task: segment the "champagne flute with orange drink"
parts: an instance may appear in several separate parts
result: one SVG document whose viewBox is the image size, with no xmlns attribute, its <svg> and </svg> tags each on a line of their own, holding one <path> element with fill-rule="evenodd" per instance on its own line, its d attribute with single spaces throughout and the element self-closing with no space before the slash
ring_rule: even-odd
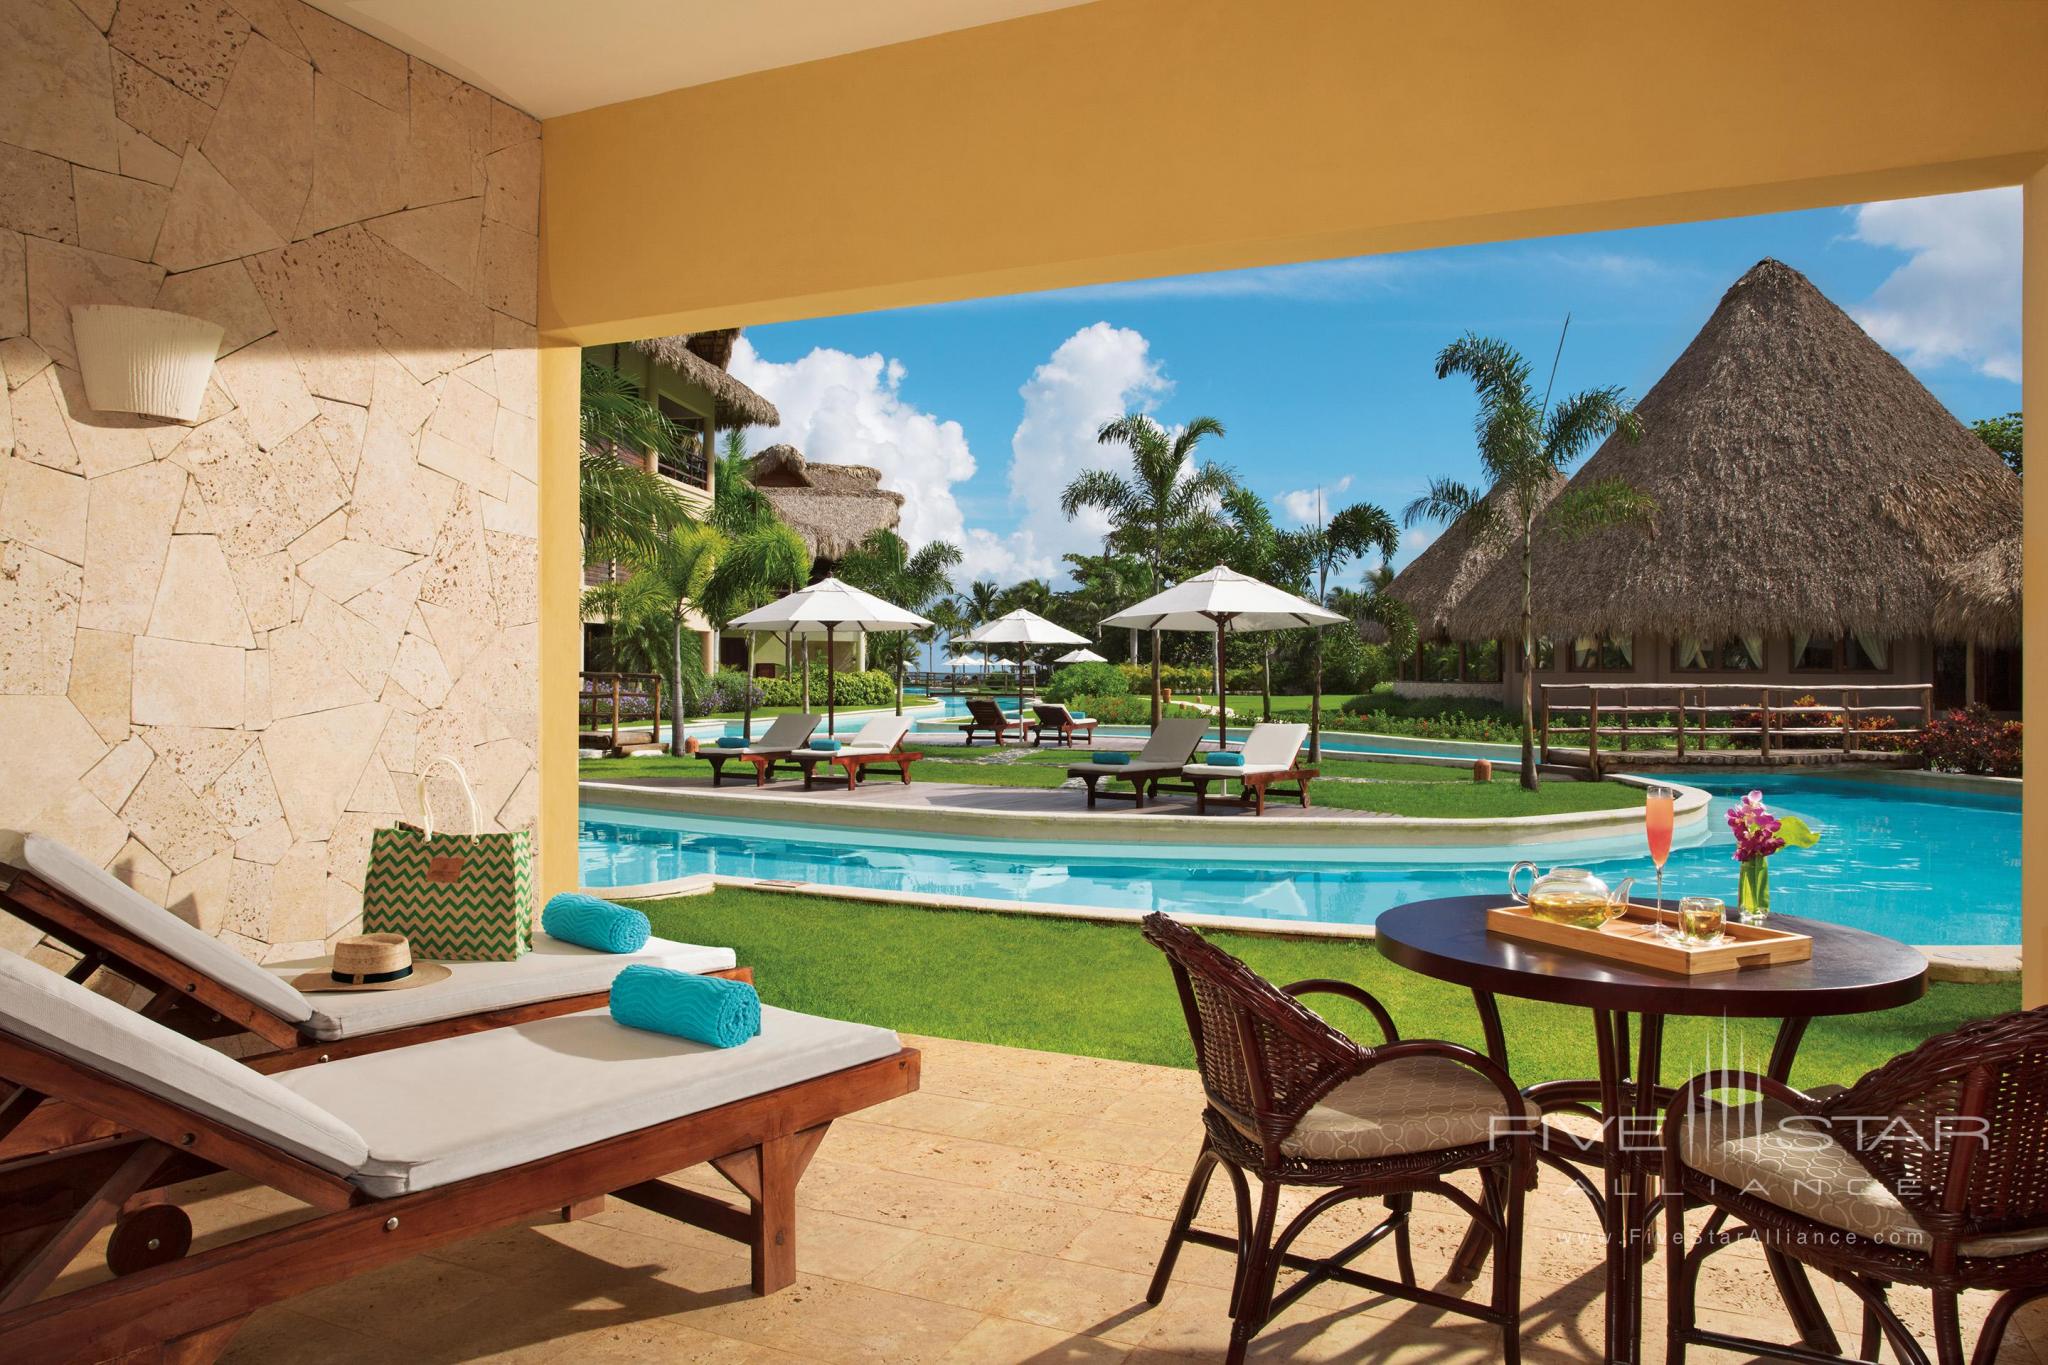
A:
<svg viewBox="0 0 2048 1365">
<path fill-rule="evenodd" d="M 1660 930 L 1669 933 L 1663 911 L 1663 879 L 1665 866 L 1670 852 L 1674 833 L 1676 790 L 1670 787 L 1654 786 L 1649 789 L 1645 806 L 1645 829 L 1649 852 L 1656 868 L 1657 878 L 1656 896 L 1658 912 L 1657 924 Z"/>
</svg>

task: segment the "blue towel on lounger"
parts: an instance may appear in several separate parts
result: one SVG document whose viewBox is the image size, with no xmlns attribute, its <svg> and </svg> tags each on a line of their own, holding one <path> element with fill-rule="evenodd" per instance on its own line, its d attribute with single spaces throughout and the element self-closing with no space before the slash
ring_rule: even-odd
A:
<svg viewBox="0 0 2048 1365">
<path fill-rule="evenodd" d="M 739 749 L 747 747 L 749 740 L 743 736 L 721 736 L 716 741 L 716 746 L 725 749 Z"/>
<path fill-rule="evenodd" d="M 841 747 L 841 741 L 836 738 L 813 739 L 809 746 L 813 751 L 824 752 L 837 752 Z"/>
<path fill-rule="evenodd" d="M 1205 757 L 1205 763 L 1210 766 L 1227 767 L 1243 767 L 1245 761 L 1242 753 L 1233 751 L 1227 752 L 1220 751 L 1208 753 Z"/>
<path fill-rule="evenodd" d="M 651 925 L 647 916 L 640 911 L 580 893 L 559 893 L 549 899 L 542 913 L 542 927 L 551 937 L 603 952 L 618 953 L 637 952 L 651 937 Z"/>
<path fill-rule="evenodd" d="M 1075 710 L 1069 712 L 1070 718 L 1075 721 L 1087 720 L 1088 716 L 1085 711 Z"/>
<path fill-rule="evenodd" d="M 1113 766 L 1123 766 L 1129 764 L 1131 757 L 1129 753 L 1121 751 L 1103 751 L 1091 754 L 1092 761 L 1098 764 Z"/>
<path fill-rule="evenodd" d="M 761 1009 L 758 994 L 750 983 L 699 975 L 646 964 L 634 964 L 621 971 L 612 983 L 609 1005 L 612 1018 L 625 1026 L 673 1035 L 723 1048 L 740 1045 L 760 1033 Z"/>
</svg>

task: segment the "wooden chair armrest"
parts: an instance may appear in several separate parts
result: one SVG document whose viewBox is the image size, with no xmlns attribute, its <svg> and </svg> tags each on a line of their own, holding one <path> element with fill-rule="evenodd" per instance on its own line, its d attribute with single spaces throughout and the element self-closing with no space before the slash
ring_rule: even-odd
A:
<svg viewBox="0 0 2048 1365">
<path fill-rule="evenodd" d="M 1382 1030 L 1384 1042 L 1390 1044 L 1400 1041 L 1398 1031 L 1390 1014 L 1376 998 L 1358 986 L 1341 980 L 1316 978 L 1304 980 L 1280 987 L 1284 994 L 1297 998 L 1306 994 L 1316 993 L 1335 995 L 1349 1000 L 1367 1010 Z"/>
</svg>

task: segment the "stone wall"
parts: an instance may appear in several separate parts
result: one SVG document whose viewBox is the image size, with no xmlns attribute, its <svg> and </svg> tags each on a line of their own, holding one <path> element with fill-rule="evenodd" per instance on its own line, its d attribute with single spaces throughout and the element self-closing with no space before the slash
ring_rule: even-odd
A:
<svg viewBox="0 0 2048 1365">
<path fill-rule="evenodd" d="M 259 960 L 306 954 L 353 926 L 371 830 L 418 811 L 414 774 L 434 755 L 455 755 L 474 778 L 487 827 L 529 826 L 537 791 L 537 377 L 534 333 L 540 140 L 537 122 L 486 94 L 294 0 L 5 0 L 0 5 L 0 673 L 0 860 L 16 861 L 24 830 L 69 842 L 147 895 Z M 84 401 L 67 311 L 73 301 L 149 305 L 212 318 L 226 329 L 201 417 L 189 426 L 92 411 Z M 467 822 L 445 777 L 433 800 L 445 823 Z M 0 945 L 30 947 L 25 925 L 5 923 Z"/>
</svg>

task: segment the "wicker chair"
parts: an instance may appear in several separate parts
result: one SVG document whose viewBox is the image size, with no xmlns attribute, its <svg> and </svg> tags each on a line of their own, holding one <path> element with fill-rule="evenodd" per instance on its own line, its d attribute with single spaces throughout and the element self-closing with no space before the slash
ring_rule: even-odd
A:
<svg viewBox="0 0 2048 1365">
<path fill-rule="evenodd" d="M 1667 1237 L 1672 1248 L 1667 1361 L 1682 1365 L 1687 1344 L 1701 1344 L 1798 1360 L 1822 1359 L 1811 1351 L 1701 1330 L 1694 1321 L 1697 1281 L 1706 1256 L 1749 1238 L 1833 1276 L 1863 1303 L 1863 1359 L 1875 1359 L 1880 1332 L 1902 1361 L 1924 1363 L 1928 1358 L 1885 1300 L 1895 1282 L 1932 1290 L 1937 1361 L 1949 1365 L 1965 1360 L 1957 1297 L 1963 1289 L 2003 1291 L 1988 1314 L 1974 1354 L 1977 1365 L 1991 1365 L 2015 1309 L 2048 1292 L 2048 1007 L 1976 1022 L 1934 1039 L 1872 1071 L 1848 1089 L 1817 1098 L 1753 1073 L 1722 1070 L 1696 1077 L 1673 1095 L 1663 1129 Z M 1694 1247 L 1686 1249 L 1684 1208 L 1704 1204 L 1714 1210 Z M 1707 1098 L 1721 1088 L 1759 1095 L 1759 1102 L 1732 1108 Z"/>
<path fill-rule="evenodd" d="M 1206 1135 L 1147 1295 L 1149 1303 L 1161 1302 L 1182 1244 L 1189 1242 L 1234 1252 L 1238 1262 L 1229 1311 L 1234 1319 L 1228 1361 L 1236 1365 L 1263 1326 L 1318 1284 L 1328 1279 L 1493 1323 L 1502 1328 L 1504 1361 L 1519 1360 L 1521 1212 L 1524 1188 L 1533 1178 L 1527 1105 L 1508 1076 L 1477 1052 L 1448 1042 L 1400 1040 L 1389 1014 L 1369 993 L 1341 981 L 1307 980 L 1279 989 L 1187 928 L 1156 912 L 1145 919 L 1143 932 L 1169 959 L 1187 1018 L 1208 1102 L 1203 1115 Z M 1480 1305 L 1416 1286 L 1407 1215 L 1417 1193 L 1439 1194 L 1471 1216 L 1499 1245 L 1491 1303 Z M 1327 1259 L 1316 1260 L 1289 1250 L 1314 1219 L 1340 1205 L 1366 1196 L 1385 1199 L 1387 1218 Z M 1366 1008 L 1386 1037 L 1382 1045 L 1362 1047 L 1295 999 L 1310 993 L 1334 994 Z M 1230 1177 L 1238 1231 L 1233 1238 L 1192 1226 L 1217 1167 Z M 1400 1281 L 1355 1270 L 1348 1263 L 1390 1236 L 1394 1243 Z M 1275 1234 L 1280 1191 L 1289 1184 L 1324 1190 Z M 1479 1172 L 1482 1194 L 1476 1199 L 1443 1178 L 1464 1169 Z M 1274 1293 L 1282 1267 L 1305 1272 L 1282 1292 Z M 1254 1210 L 1246 1174 L 1261 1181 Z"/>
</svg>

